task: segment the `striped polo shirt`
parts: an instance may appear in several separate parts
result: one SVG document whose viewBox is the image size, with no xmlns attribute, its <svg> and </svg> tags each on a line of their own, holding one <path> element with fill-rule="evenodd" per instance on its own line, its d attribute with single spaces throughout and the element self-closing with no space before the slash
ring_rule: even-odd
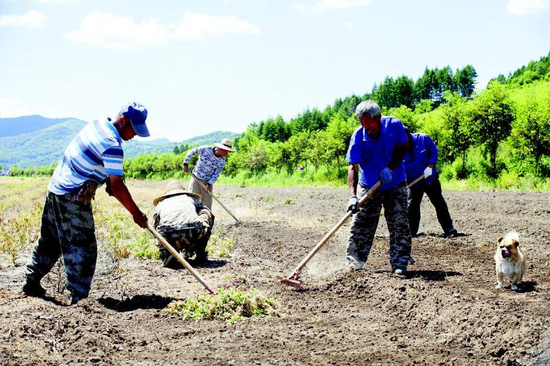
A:
<svg viewBox="0 0 550 366">
<path fill-rule="evenodd" d="M 80 131 L 67 148 L 61 160 L 58 164 L 49 183 L 48 190 L 54 194 L 61 195 L 72 192 L 79 188 L 86 181 L 91 180 L 101 184 L 107 179 L 108 175 L 112 175 L 123 176 L 123 151 L 121 146 L 122 140 L 119 133 L 109 119 L 102 122 L 95 121 L 87 125 Z"/>
</svg>

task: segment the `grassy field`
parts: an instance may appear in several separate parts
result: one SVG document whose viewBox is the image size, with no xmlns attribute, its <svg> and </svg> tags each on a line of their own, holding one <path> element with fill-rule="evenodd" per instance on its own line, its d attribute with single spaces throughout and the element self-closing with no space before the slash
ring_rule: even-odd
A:
<svg viewBox="0 0 550 366">
<path fill-rule="evenodd" d="M 19 265 L 23 265 L 22 259 L 18 259 L 20 252 L 29 247 L 38 239 L 40 228 L 41 216 L 49 178 L 34 178 L 0 177 L 0 257 L 3 261 Z M 132 217 L 116 199 L 107 195 L 104 189 L 99 188 L 93 206 L 97 240 L 101 248 L 105 248 L 114 252 L 117 258 L 126 258 L 130 256 L 143 258 L 158 259 L 159 254 L 155 240 L 149 232 L 138 227 L 133 221 Z M 134 199 L 138 205 L 147 215 L 151 223 L 155 210 L 152 203 L 153 199 L 162 194 L 165 186 L 165 182 L 150 182 L 146 185 L 139 181 L 130 181 L 129 186 Z M 231 237 L 227 237 L 215 228 L 207 248 L 211 257 L 218 258 L 228 257 L 230 251 L 235 245 L 235 240 Z"/>
</svg>

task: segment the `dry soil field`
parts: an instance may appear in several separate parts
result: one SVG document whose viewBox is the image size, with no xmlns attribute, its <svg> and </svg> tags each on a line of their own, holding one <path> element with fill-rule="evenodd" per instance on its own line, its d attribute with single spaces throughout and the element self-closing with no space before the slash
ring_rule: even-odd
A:
<svg viewBox="0 0 550 366">
<path fill-rule="evenodd" d="M 25 297 L 20 294 L 25 262 L 30 252 L 30 246 L 21 249 L 14 264 L 4 254 L 0 266 L 0 364 L 17 365 L 97 364 L 104 365 L 240 364 L 291 365 L 314 364 L 355 364 L 545 365 L 550 362 L 549 302 L 550 298 L 550 195 L 546 193 L 511 192 L 444 192 L 457 229 L 467 235 L 455 238 L 442 238 L 433 208 L 426 199 L 423 203 L 421 229 L 426 235 L 413 239 L 413 255 L 417 263 L 410 266 L 410 278 L 402 279 L 379 269 L 389 269 L 387 227 L 382 217 L 366 270 L 348 273 L 343 266 L 348 226 L 344 226 L 308 265 L 301 277 L 304 289 L 298 290 L 279 284 L 276 274 L 287 275 L 343 215 L 347 197 L 346 189 L 314 188 L 249 188 L 216 186 L 219 197 L 242 222 L 238 226 L 215 202 L 216 234 L 220 239 L 237 242 L 228 258 L 210 260 L 207 266 L 198 270 L 211 287 L 253 288 L 276 300 L 278 316 L 257 316 L 243 322 L 183 320 L 163 311 L 171 301 L 187 299 L 205 290 L 186 271 L 165 269 L 159 261 L 131 257 L 119 260 L 103 241 L 128 239 L 104 234 L 106 224 L 114 231 L 113 221 L 127 219 L 116 201 L 106 197 L 103 191 L 94 204 L 102 218 L 96 223 L 100 247 L 98 266 L 89 299 L 68 307 L 59 270 L 55 270 L 42 282 L 49 292 L 46 299 Z M 528 254 L 528 266 L 522 291 L 496 290 L 493 255 L 496 239 L 513 228 L 519 232 L 521 242 Z M 16 207 L 42 202 L 47 184 L 46 179 L 18 193 L 27 198 L 16 205 L 5 205 L 1 225 L 9 225 L 20 212 Z M 163 191 L 166 182 L 135 182 L 130 182 L 130 190 L 152 220 L 152 199 Z M 132 227 L 146 242 L 151 236 Z M 112 221 L 104 218 L 114 214 Z"/>
</svg>

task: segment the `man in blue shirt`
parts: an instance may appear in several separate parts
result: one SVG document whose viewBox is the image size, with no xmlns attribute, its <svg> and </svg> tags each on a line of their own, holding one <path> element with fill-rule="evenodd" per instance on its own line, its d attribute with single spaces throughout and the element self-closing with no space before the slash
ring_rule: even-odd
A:
<svg viewBox="0 0 550 366">
<path fill-rule="evenodd" d="M 120 143 L 136 136 L 147 137 L 149 133 L 146 123 L 147 111 L 143 105 L 133 102 L 123 106 L 114 123 L 110 119 L 100 122 L 96 121 L 88 124 L 76 136 L 66 150 L 51 179 L 42 216 L 40 236 L 26 267 L 26 282 L 22 289 L 24 293 L 30 296 L 42 296 L 47 292 L 40 284 L 41 279 L 50 271 L 62 254 L 65 267 L 66 287 L 70 293 L 71 305 L 88 296 L 95 270 L 97 255 L 97 247 L 91 201 L 99 184 L 106 183 L 109 194 L 114 195 L 132 215 L 135 223 L 144 229 L 147 225 L 147 217 L 137 206 L 126 186 L 123 177 L 123 151 Z"/>
<path fill-rule="evenodd" d="M 352 135 L 346 159 L 350 164 L 348 170 L 348 181 L 350 196 L 347 209 L 353 213 L 357 213 L 353 219 L 347 249 L 347 265 L 354 270 L 361 269 L 368 258 L 378 223 L 382 206 L 390 234 L 390 262 L 393 272 L 401 276 L 406 276 L 411 249 L 411 237 L 407 213 L 407 192 L 405 171 L 403 163 L 406 147 L 407 138 L 402 122 L 393 117 L 382 117 L 379 107 L 372 99 L 359 104 L 356 109 L 356 115 L 361 125 Z M 371 197 L 358 209 L 358 197 L 364 196 L 370 188 L 376 184 L 380 179 L 381 185 Z"/>
<path fill-rule="evenodd" d="M 423 175 L 425 179 L 417 183 L 410 188 L 410 193 L 408 205 L 408 209 L 409 223 L 412 236 L 417 236 L 421 214 L 420 206 L 425 192 L 436 209 L 437 218 L 446 236 L 453 237 L 458 235 L 457 231 L 453 226 L 452 220 L 449 213 L 447 205 L 442 195 L 441 185 L 438 178 L 438 173 L 435 165 L 438 159 L 438 151 L 436 146 L 432 139 L 427 135 L 422 133 L 412 133 L 405 127 L 408 139 L 407 146 L 407 152 L 404 158 L 407 179 L 410 183 Z"/>
</svg>

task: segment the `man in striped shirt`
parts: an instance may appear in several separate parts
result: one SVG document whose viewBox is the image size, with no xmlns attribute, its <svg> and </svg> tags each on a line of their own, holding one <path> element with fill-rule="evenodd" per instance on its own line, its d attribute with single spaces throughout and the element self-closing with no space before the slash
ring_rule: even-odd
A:
<svg viewBox="0 0 550 366">
<path fill-rule="evenodd" d="M 136 224 L 143 228 L 147 227 L 147 217 L 136 205 L 123 180 L 123 151 L 121 145 L 122 141 L 128 141 L 135 136 L 148 137 L 149 133 L 146 123 L 147 111 L 143 105 L 133 102 L 123 106 L 114 122 L 109 119 L 102 122 L 97 121 L 90 123 L 81 130 L 67 148 L 50 181 L 42 218 L 40 237 L 36 243 L 26 268 L 26 282 L 22 289 L 25 294 L 32 296 L 43 296 L 46 292 L 40 284 L 41 279 L 51 270 L 59 257 L 63 254 L 66 276 L 66 286 L 70 293 L 72 305 L 88 296 L 95 269 L 97 256 L 97 248 L 91 202 L 99 185 L 106 183 L 109 194 L 114 195 L 127 210 L 131 213 Z"/>
<path fill-rule="evenodd" d="M 216 143 L 214 147 L 206 145 L 195 148 L 189 151 L 186 155 L 183 165 L 183 169 L 185 173 L 189 173 L 189 160 L 195 155 L 201 155 L 193 171 L 193 173 L 207 189 L 206 191 L 193 177 L 190 181 L 188 189 L 192 192 L 200 195 L 203 203 L 210 209 L 212 208 L 212 201 L 213 185 L 221 173 L 226 163 L 226 157 L 229 152 L 234 151 L 232 147 L 232 141 L 228 139 L 222 139 L 221 143 Z"/>
</svg>

